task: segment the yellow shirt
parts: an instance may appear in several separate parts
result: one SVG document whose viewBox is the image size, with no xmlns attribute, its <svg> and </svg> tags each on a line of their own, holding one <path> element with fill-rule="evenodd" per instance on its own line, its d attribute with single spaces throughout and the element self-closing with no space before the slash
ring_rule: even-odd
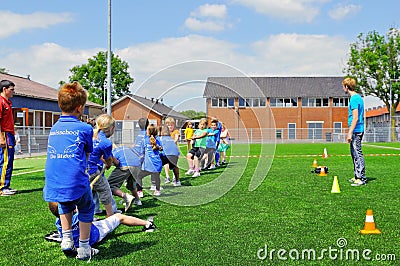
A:
<svg viewBox="0 0 400 266">
<path fill-rule="evenodd" d="M 192 138 L 194 131 L 194 129 L 192 128 L 187 127 L 184 132 L 185 136 L 185 140 L 186 138 L 187 140 Z"/>
<path fill-rule="evenodd" d="M 173 139 L 176 144 L 179 140 L 180 133 L 178 129 L 176 129 L 170 133 L 171 138 Z"/>
</svg>

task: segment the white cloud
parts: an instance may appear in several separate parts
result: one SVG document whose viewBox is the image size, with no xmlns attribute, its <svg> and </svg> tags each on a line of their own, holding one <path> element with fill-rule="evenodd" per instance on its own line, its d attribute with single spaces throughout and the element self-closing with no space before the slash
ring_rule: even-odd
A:
<svg viewBox="0 0 400 266">
<path fill-rule="evenodd" d="M 332 19 L 337 20 L 341 20 L 350 16 L 352 16 L 357 13 L 362 9 L 361 5 L 353 5 L 355 4 L 345 5 L 340 4 L 328 12 L 329 15 Z"/>
<path fill-rule="evenodd" d="M 206 4 L 199 7 L 194 11 L 190 13 L 190 17 L 187 18 L 184 23 L 184 27 L 192 31 L 199 32 L 219 32 L 231 27 L 231 25 L 226 22 L 227 10 L 225 5 L 210 4 Z"/>
<path fill-rule="evenodd" d="M 197 8 L 195 11 L 191 12 L 191 16 L 194 17 L 213 17 L 222 19 L 226 17 L 227 13 L 227 10 L 226 5 L 210 4 L 206 4 Z"/>
<path fill-rule="evenodd" d="M 321 3 L 329 1 L 330 0 L 232 0 L 232 3 L 240 4 L 254 9 L 259 13 L 264 14 L 268 16 L 285 20 L 292 22 L 312 22 L 315 17 L 319 14 L 319 10 L 318 5 Z"/>
<path fill-rule="evenodd" d="M 23 15 L 14 13 L 7 11 L 0 11 L 0 29 L 1 27 L 0 35 L 0 39 L 5 38 L 18 33 L 24 30 L 30 29 L 41 28 L 46 28 L 50 26 L 62 23 L 68 23 L 73 21 L 73 15 L 69 13 L 53 13 L 37 12 L 30 14 Z"/>
</svg>

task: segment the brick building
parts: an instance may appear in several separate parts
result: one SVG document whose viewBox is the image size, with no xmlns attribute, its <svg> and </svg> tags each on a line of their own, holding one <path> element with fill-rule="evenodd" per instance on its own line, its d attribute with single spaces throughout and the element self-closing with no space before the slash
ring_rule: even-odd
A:
<svg viewBox="0 0 400 266">
<path fill-rule="evenodd" d="M 215 117 L 224 122 L 231 132 L 235 131 L 238 138 L 246 138 L 250 134 L 260 135 L 264 138 L 271 139 L 320 139 L 331 138 L 333 133 L 341 133 L 348 128 L 347 121 L 347 112 L 349 97 L 342 90 L 342 84 L 343 77 L 210 77 L 207 81 L 203 96 L 206 100 L 206 112 L 208 117 Z"/>
</svg>

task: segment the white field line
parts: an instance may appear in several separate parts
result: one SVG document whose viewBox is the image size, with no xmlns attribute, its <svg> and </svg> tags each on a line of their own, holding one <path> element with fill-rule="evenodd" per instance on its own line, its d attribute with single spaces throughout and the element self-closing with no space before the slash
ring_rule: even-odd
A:
<svg viewBox="0 0 400 266">
<path fill-rule="evenodd" d="M 40 170 L 35 170 L 26 172 L 22 172 L 14 174 L 11 176 L 16 176 L 28 174 L 33 173 L 44 171 L 46 169 L 38 169 Z"/>
</svg>

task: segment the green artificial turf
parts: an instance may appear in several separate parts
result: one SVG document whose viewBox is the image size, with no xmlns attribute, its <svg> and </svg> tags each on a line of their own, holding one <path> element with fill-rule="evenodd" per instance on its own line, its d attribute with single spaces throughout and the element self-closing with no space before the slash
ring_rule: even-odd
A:
<svg viewBox="0 0 400 266">
<path fill-rule="evenodd" d="M 352 165 L 348 144 L 320 143 L 316 144 L 250 144 L 234 144 L 229 153 L 229 163 L 217 169 L 202 172 L 200 177 L 185 176 L 187 161 L 183 156 L 180 160 L 182 188 L 176 188 L 163 184 L 162 196 L 156 199 L 146 192 L 141 208 L 135 206 L 126 214 L 145 219 L 151 215 L 159 229 L 153 233 L 142 233 L 139 227 L 120 226 L 96 247 L 101 251 L 91 261 L 92 265 L 398 265 L 400 260 L 399 245 L 400 230 L 399 205 L 399 176 L 397 168 L 400 157 L 399 143 L 363 145 L 366 164 L 366 174 L 370 181 L 364 187 L 351 187 L 347 180 L 352 177 Z M 12 186 L 20 191 L 13 197 L 0 197 L 0 265 L 76 265 L 84 263 L 64 256 L 58 244 L 45 241 L 44 236 L 55 229 L 54 220 L 42 198 L 45 158 L 16 159 Z M 367 209 L 372 209 L 377 227 L 383 232 L 379 235 L 360 235 L 359 230 L 363 228 Z M 322 165 L 329 167 L 328 176 L 324 177 L 311 173 L 314 158 Z M 332 194 L 331 190 L 334 176 L 338 177 L 340 193 Z M 329 157 L 324 160 L 321 156 L 326 147 Z M 370 261 L 362 257 L 362 253 L 369 251 Z M 387 261 L 376 261 L 377 256 Z M 144 184 L 150 184 L 147 177 Z M 359 252 L 358 260 L 354 252 Z M 315 250 L 315 259 L 311 254 Z"/>
</svg>

